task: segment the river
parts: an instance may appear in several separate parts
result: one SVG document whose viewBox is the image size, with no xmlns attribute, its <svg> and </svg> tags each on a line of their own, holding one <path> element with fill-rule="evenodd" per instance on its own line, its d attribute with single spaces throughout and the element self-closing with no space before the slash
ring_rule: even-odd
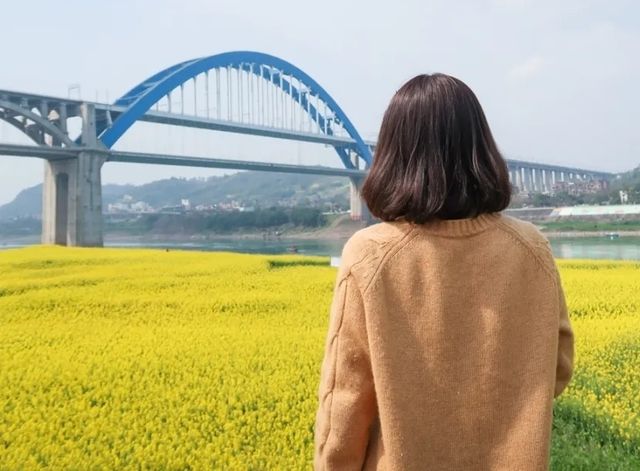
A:
<svg viewBox="0 0 640 471">
<path fill-rule="evenodd" d="M 340 256 L 344 240 L 296 239 L 264 240 L 258 239 L 228 238 L 213 241 L 183 242 L 162 241 L 146 242 L 106 241 L 105 247 L 123 247 L 138 248 L 143 247 L 169 249 L 215 251 L 227 251 L 249 253 L 264 253 L 273 254 L 290 253 L 295 249 L 299 254 L 333 256 Z M 605 237 L 572 237 L 550 238 L 553 252 L 557 258 L 640 260 L 640 237 L 628 236 L 615 239 L 609 239 Z M 37 239 L 18 242 L 0 241 L 0 249 L 18 247 L 37 243 Z"/>
</svg>

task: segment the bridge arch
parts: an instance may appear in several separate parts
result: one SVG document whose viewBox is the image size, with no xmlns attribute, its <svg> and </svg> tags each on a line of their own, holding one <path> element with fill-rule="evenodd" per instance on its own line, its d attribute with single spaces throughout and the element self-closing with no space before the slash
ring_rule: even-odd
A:
<svg viewBox="0 0 640 471">
<path fill-rule="evenodd" d="M 6 100 L 0 99 L 0 119 L 12 125 L 21 131 L 39 145 L 45 145 L 44 135 L 49 135 L 55 140 L 63 144 L 67 147 L 74 147 L 75 143 L 59 128 L 54 125 L 51 121 L 19 105 Z M 23 117 L 22 121 L 16 118 L 19 117 Z"/>
<path fill-rule="evenodd" d="M 371 151 L 342 109 L 323 87 L 307 74 L 293 64 L 271 55 L 250 51 L 234 51 L 191 60 L 176 64 L 155 74 L 134 87 L 113 104 L 126 107 L 125 111 L 99 131 L 99 138 L 107 148 L 111 148 L 138 119 L 166 96 L 189 80 L 214 69 L 231 68 L 252 74 L 274 85 L 296 102 L 321 131 L 328 135 L 334 135 L 334 125 L 342 128 L 354 142 L 353 151 L 364 160 L 366 166 L 370 166 L 372 162 Z M 333 146 L 346 168 L 355 168 L 350 158 L 349 151 L 345 146 Z M 311 103 L 309 96 L 315 97 L 330 114 L 320 113 L 319 107 Z M 293 83 L 294 78 L 299 85 Z"/>
</svg>

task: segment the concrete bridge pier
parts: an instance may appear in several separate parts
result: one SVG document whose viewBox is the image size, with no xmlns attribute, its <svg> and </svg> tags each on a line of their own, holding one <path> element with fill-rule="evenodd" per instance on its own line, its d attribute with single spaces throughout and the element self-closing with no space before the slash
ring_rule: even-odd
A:
<svg viewBox="0 0 640 471">
<path fill-rule="evenodd" d="M 523 191 L 529 193 L 531 190 L 531 173 L 530 169 L 526 168 L 523 168 L 522 171 L 523 175 L 522 182 L 522 187 Z"/>
<path fill-rule="evenodd" d="M 368 224 L 372 220 L 372 216 L 366 204 L 361 197 L 360 190 L 364 181 L 364 178 L 350 177 L 350 214 L 351 220 L 364 221 Z M 354 153 L 351 153 L 350 157 L 353 164 L 356 169 L 360 169 L 360 159 L 358 155 Z"/>
<path fill-rule="evenodd" d="M 516 170 L 516 185 L 518 189 L 520 192 L 524 191 L 523 184 L 523 179 L 522 170 L 519 166 Z"/>
<path fill-rule="evenodd" d="M 103 234 L 101 188 L 101 169 L 106 157 L 100 153 L 88 152 L 81 152 L 77 159 L 50 161 L 45 161 L 45 169 L 43 194 L 42 243 L 75 246 L 103 246 Z"/>
<path fill-rule="evenodd" d="M 43 194 L 42 243 L 75 246 L 103 246 L 103 230 L 101 184 L 101 170 L 107 155 L 99 150 L 95 129 L 95 113 L 92 105 L 83 104 L 81 112 L 83 121 L 82 136 L 83 149 L 76 158 L 61 160 L 45 160 Z"/>
<path fill-rule="evenodd" d="M 69 237 L 68 232 L 69 215 L 70 209 L 75 213 L 75 208 L 69 208 L 74 203 L 69 196 L 69 187 L 75 187 L 76 171 L 76 159 L 60 161 L 44 161 L 44 173 L 42 209 L 42 244 L 50 244 L 67 245 Z"/>
<path fill-rule="evenodd" d="M 101 183 L 101 169 L 106 159 L 103 153 L 87 152 L 80 152 L 77 162 L 76 208 L 75 229 L 76 239 L 71 241 L 70 245 L 85 246 L 103 246 L 103 225 Z"/>
<path fill-rule="evenodd" d="M 534 191 L 538 193 L 544 192 L 543 191 L 542 170 L 538 169 L 532 169 L 534 181 Z"/>
<path fill-rule="evenodd" d="M 350 178 L 350 212 L 351 220 L 364 221 L 368 223 L 372 221 L 372 216 L 360 194 L 360 189 L 364 180 L 362 179 Z"/>
<path fill-rule="evenodd" d="M 525 174 L 525 169 L 521 167 L 518 167 L 517 172 L 517 184 L 520 192 L 525 192 L 526 190 L 525 185 L 526 187 Z"/>
<path fill-rule="evenodd" d="M 534 194 L 537 190 L 536 177 L 536 173 L 534 168 L 530 168 L 529 170 L 528 168 L 529 182 L 529 192 Z"/>
<path fill-rule="evenodd" d="M 518 171 L 515 169 L 509 169 L 509 180 L 510 182 L 513 187 L 517 187 L 519 190 L 518 183 Z"/>
</svg>

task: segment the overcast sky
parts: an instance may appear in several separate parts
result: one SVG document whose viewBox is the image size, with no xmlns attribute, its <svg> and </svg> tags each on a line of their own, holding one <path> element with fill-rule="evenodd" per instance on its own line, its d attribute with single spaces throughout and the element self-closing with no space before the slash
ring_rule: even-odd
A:
<svg viewBox="0 0 640 471">
<path fill-rule="evenodd" d="M 441 0 L 355 1 L 159 0 L 63 1 L 35 0 L 3 4 L 3 39 L 1 49 L 0 88 L 67 97 L 71 84 L 80 84 L 83 99 L 112 101 L 149 75 L 181 60 L 233 50 L 255 50 L 275 55 L 295 64 L 317 80 L 338 102 L 364 137 L 374 139 L 390 96 L 405 81 L 417 73 L 444 72 L 461 78 L 478 94 L 501 150 L 507 157 L 610 171 L 624 171 L 640 164 L 640 2 L 634 0 Z M 136 125 L 119 148 L 174 153 L 185 152 L 220 157 L 340 166 L 337 156 L 321 146 L 292 144 L 200 131 L 160 130 L 152 125 Z M 103 169 L 103 183 L 141 183 L 171 176 L 204 176 L 222 173 L 214 170 L 107 163 Z M 0 205 L 12 199 L 21 189 L 42 182 L 42 161 L 0 156 Z M 0 121 L 0 142 L 28 142 Z"/>
</svg>

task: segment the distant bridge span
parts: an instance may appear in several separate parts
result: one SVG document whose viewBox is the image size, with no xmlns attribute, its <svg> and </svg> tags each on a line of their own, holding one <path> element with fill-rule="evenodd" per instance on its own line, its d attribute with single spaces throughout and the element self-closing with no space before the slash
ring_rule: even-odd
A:
<svg viewBox="0 0 640 471">
<path fill-rule="evenodd" d="M 35 142 L 36 146 L 19 146 L 0 143 L 0 155 L 38 157 L 45 160 L 45 176 L 43 192 L 43 243 L 89 246 L 103 245 L 101 182 L 101 167 L 106 162 L 123 162 L 333 175 L 348 177 L 351 182 L 351 213 L 354 218 L 367 217 L 366 207 L 359 197 L 358 189 L 373 158 L 374 142 L 365 142 L 337 102 L 312 78 L 294 65 L 274 56 L 250 51 L 237 51 L 186 61 L 160 71 L 137 85 L 112 104 L 100 103 L 0 90 L 0 118 L 22 131 Z M 254 161 L 117 151 L 112 148 L 133 124 L 138 121 L 261 136 L 329 145 L 334 148 L 342 164 L 341 168 L 282 164 Z M 524 191 L 548 191 L 556 181 L 609 178 L 609 173 L 508 159 L 511 181 Z M 79 116 L 82 124 L 79 136 L 68 136 L 68 120 Z"/>
<path fill-rule="evenodd" d="M 148 164 L 210 168 L 263 171 L 282 173 L 289 173 L 362 178 L 366 175 L 366 171 L 362 170 L 308 165 L 298 165 L 266 162 L 213 158 L 209 158 L 197 156 L 161 154 L 120 151 L 107 151 L 99 148 L 92 151 L 98 153 L 104 153 L 107 162 L 141 163 Z M 4 144 L 0 144 L 0 155 L 20 157 L 37 157 L 52 161 L 63 161 L 77 158 L 82 149 L 48 148 L 44 147 Z"/>
</svg>

